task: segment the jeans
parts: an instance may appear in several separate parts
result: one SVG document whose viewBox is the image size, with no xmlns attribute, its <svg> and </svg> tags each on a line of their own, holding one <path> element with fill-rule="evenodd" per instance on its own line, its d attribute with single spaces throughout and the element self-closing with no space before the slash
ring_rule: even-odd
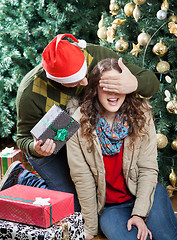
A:
<svg viewBox="0 0 177 240">
<path fill-rule="evenodd" d="M 155 193 L 154 200 L 152 207 L 146 222 L 147 227 L 151 231 L 153 240 L 177 240 L 177 219 L 174 213 L 172 205 L 170 199 L 166 190 L 162 185 L 158 183 L 156 189 Z M 131 216 L 132 209 L 134 205 L 134 198 L 124 203 L 112 205 L 105 205 L 104 210 L 99 217 L 100 228 L 109 240 L 137 240 L 137 229 L 134 225 L 129 233 L 127 229 L 127 223 Z M 147 239 L 149 240 L 149 235 Z"/>
<path fill-rule="evenodd" d="M 31 165 L 34 169 L 39 174 L 41 178 L 38 178 L 38 177 L 27 170 L 24 170 L 20 175 L 18 179 L 18 184 L 26 185 L 36 187 L 54 190 L 70 193 L 74 193 L 74 205 L 75 211 L 80 211 L 80 207 L 77 195 L 74 184 L 71 179 L 70 174 L 69 167 L 67 161 L 66 146 L 64 146 L 57 154 L 53 154 L 49 156 L 45 157 L 41 159 L 36 159 L 27 155 L 26 156 L 27 159 Z"/>
</svg>

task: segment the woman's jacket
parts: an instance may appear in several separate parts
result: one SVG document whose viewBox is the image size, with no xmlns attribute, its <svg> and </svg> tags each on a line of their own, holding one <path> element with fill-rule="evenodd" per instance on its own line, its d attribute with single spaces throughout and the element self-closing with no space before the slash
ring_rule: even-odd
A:
<svg viewBox="0 0 177 240">
<path fill-rule="evenodd" d="M 81 127 L 71 138 L 67 143 L 67 148 L 68 160 L 71 176 L 76 188 L 83 216 L 85 222 L 84 227 L 84 231 L 92 235 L 97 235 L 98 227 L 98 214 L 104 209 L 106 191 L 105 172 L 102 153 L 98 138 L 94 139 L 94 149 L 92 152 L 88 152 L 88 144 L 87 139 L 81 136 Z M 128 135 L 124 140 L 123 163 L 123 174 L 129 190 L 136 198 L 134 206 L 132 211 L 132 215 L 138 215 L 146 218 L 152 206 L 157 180 L 158 170 L 157 157 L 156 134 L 155 128 L 152 118 L 149 125 L 148 122 L 150 118 L 149 114 L 147 114 L 147 121 L 145 127 L 149 134 L 141 134 L 141 137 L 137 138 L 133 145 L 132 149 L 129 148 L 130 138 Z M 78 108 L 72 117 L 79 122 L 81 117 L 80 108 Z"/>
</svg>

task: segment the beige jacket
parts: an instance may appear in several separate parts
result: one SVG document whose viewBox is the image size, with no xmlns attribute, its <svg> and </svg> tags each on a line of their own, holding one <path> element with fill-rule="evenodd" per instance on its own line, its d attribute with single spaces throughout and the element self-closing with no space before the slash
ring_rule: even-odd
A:
<svg viewBox="0 0 177 240">
<path fill-rule="evenodd" d="M 67 143 L 67 149 L 68 159 L 72 180 L 74 181 L 81 206 L 81 209 L 85 223 L 84 227 L 86 232 L 92 235 L 97 235 L 98 225 L 98 215 L 103 209 L 105 202 L 106 189 L 105 172 L 102 154 L 98 138 L 94 139 L 94 146 L 95 150 L 91 152 L 87 152 L 87 139 L 82 137 L 81 136 L 81 129 L 79 129 Z M 156 133 L 153 121 L 151 118 L 149 127 L 146 123 L 146 128 L 149 134 L 150 135 L 144 134 L 134 142 L 133 149 L 131 151 L 128 147 L 130 141 L 130 137 L 126 137 L 124 141 L 123 164 L 123 173 L 128 187 L 130 191 L 136 198 L 133 210 L 131 215 L 138 215 L 144 217 L 148 215 L 152 205 L 157 181 L 158 169 L 157 160 Z M 78 122 L 81 117 L 80 109 L 77 109 L 73 116 Z M 147 123 L 149 118 L 148 116 Z"/>
</svg>

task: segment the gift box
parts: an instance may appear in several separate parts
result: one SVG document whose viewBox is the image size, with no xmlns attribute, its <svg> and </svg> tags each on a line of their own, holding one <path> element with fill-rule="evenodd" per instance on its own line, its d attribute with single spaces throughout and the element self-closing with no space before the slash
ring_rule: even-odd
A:
<svg viewBox="0 0 177 240">
<path fill-rule="evenodd" d="M 56 149 L 55 147 L 54 154 L 55 154 L 62 148 L 73 134 L 79 129 L 80 125 L 77 121 L 76 121 L 68 114 L 58 106 L 55 103 L 38 123 L 34 126 L 32 130 L 30 131 L 32 135 L 36 137 L 37 140 L 43 140 L 43 144 L 49 137 L 49 139 L 53 139 L 56 144 Z"/>
<path fill-rule="evenodd" d="M 0 177 L 3 177 L 5 174 L 8 168 L 11 164 L 13 162 L 17 160 L 21 161 L 22 163 L 22 154 L 21 150 L 17 149 L 14 149 L 14 147 L 8 148 L 7 146 L 5 149 L 0 152 Z"/>
<path fill-rule="evenodd" d="M 74 213 L 74 194 L 68 193 L 40 188 L 22 185 L 17 184 L 7 189 L 0 192 L 0 219 L 8 220 L 41 227 L 46 228 L 66 217 Z"/>
<path fill-rule="evenodd" d="M 31 226 L 19 223 L 1 220 L 0 221 L 0 240 L 8 239 L 8 240 L 12 239 L 13 240 L 23 240 L 21 239 L 30 240 L 62 240 L 70 240 L 81 240 L 85 239 L 84 236 L 84 232 L 83 221 L 81 213 L 77 212 L 74 213 L 74 214 L 70 216 L 63 219 L 59 222 L 46 229 L 33 226 Z"/>
</svg>

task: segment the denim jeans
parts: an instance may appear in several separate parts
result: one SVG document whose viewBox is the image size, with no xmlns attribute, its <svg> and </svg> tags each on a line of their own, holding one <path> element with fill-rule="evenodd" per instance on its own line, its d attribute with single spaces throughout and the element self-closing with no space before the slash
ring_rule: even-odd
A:
<svg viewBox="0 0 177 240">
<path fill-rule="evenodd" d="M 26 157 L 29 162 L 34 169 L 39 174 L 41 178 L 38 178 L 38 177 L 27 170 L 24 170 L 20 175 L 18 179 L 18 184 L 26 185 L 36 187 L 43 188 L 65 192 L 74 194 L 74 197 L 75 211 L 80 211 L 80 207 L 79 203 L 74 184 L 71 179 L 70 174 L 69 167 L 67 161 L 66 147 L 64 146 L 57 154 L 53 154 L 50 156 L 45 157 L 41 159 L 36 159 L 26 155 Z"/>
<path fill-rule="evenodd" d="M 166 190 L 162 185 L 158 183 L 156 188 L 154 200 L 151 210 L 147 219 L 146 224 L 148 228 L 152 234 L 153 240 L 177 240 L 177 219 L 174 213 L 172 205 L 170 199 Z M 124 203 L 112 205 L 106 205 L 104 209 L 99 218 L 100 227 L 106 237 L 110 240 L 137 240 L 137 229 L 134 225 L 130 233 L 127 229 L 127 223 L 131 216 L 132 209 L 134 205 L 134 198 Z M 147 239 L 149 240 L 149 235 Z"/>
</svg>

